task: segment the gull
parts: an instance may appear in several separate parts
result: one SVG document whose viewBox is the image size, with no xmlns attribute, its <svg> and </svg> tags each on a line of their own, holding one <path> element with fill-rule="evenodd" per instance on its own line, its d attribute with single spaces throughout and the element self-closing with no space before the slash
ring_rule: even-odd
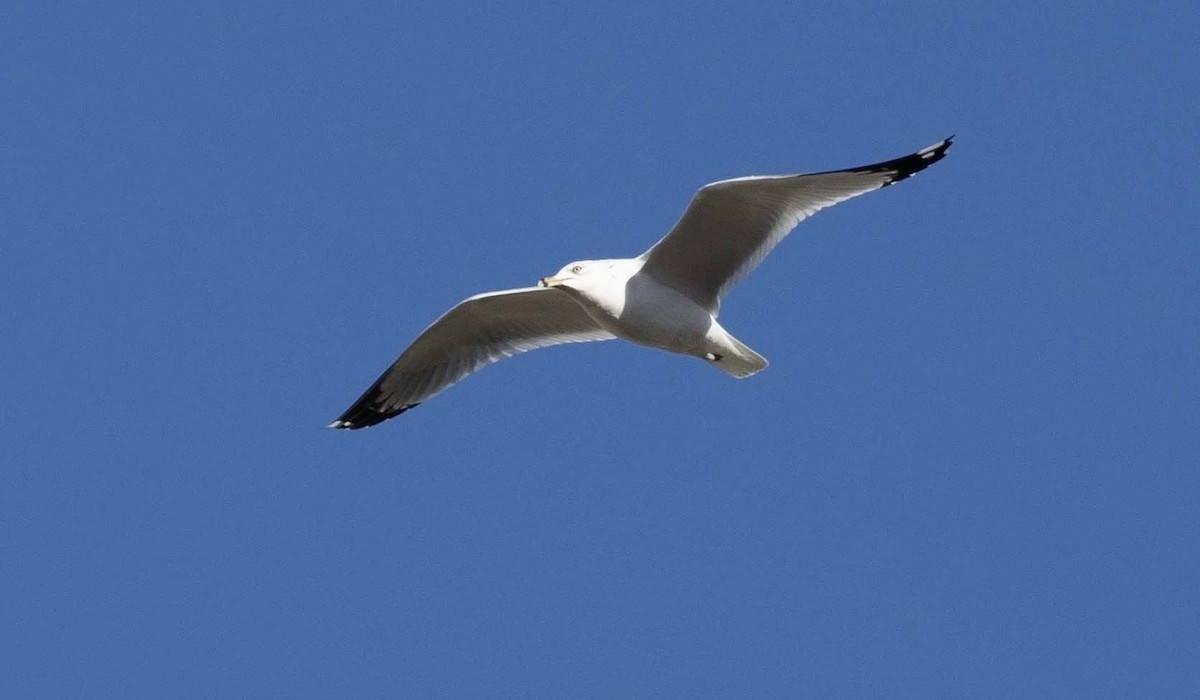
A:
<svg viewBox="0 0 1200 700">
<path fill-rule="evenodd" d="M 490 363 L 534 349 L 562 344 L 622 338 L 637 344 L 698 358 L 731 376 L 744 379 L 766 368 L 767 360 L 725 330 L 717 321 L 721 298 L 760 263 L 797 224 L 822 209 L 907 178 L 945 157 L 953 136 L 904 157 L 856 168 L 799 175 L 741 177 L 707 184 L 696 193 L 677 224 L 651 248 L 636 258 L 574 261 L 566 265 L 553 276 L 540 279 L 537 286 L 479 294 L 461 301 L 428 327 L 331 427 L 351 430 L 372 426 L 409 410 Z"/>
</svg>

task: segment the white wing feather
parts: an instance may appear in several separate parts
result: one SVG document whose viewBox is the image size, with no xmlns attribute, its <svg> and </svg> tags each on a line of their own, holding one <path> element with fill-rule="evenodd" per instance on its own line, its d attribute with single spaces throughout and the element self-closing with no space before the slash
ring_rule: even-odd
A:
<svg viewBox="0 0 1200 700">
<path fill-rule="evenodd" d="M 370 426 L 403 412 L 444 390 L 487 364 L 530 350 L 565 343 L 607 340 L 615 337 L 600 327 L 567 293 L 557 289 L 536 287 L 500 291 L 473 296 L 455 306 L 424 331 L 375 382 L 331 427 L 353 429 Z"/>
<path fill-rule="evenodd" d="M 944 156 L 952 141 L 951 137 L 902 158 L 853 169 L 803 175 L 746 177 L 710 183 L 699 190 L 678 222 L 662 240 L 641 256 L 647 262 L 641 271 L 683 293 L 715 314 L 723 295 L 761 262 L 796 225 L 819 210 L 898 181 L 924 169 Z"/>
</svg>

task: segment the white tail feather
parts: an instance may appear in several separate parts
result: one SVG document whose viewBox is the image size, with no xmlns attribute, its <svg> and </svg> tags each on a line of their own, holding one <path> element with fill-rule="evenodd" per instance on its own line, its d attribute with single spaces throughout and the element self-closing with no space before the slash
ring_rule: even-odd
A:
<svg viewBox="0 0 1200 700">
<path fill-rule="evenodd" d="M 739 379 L 748 377 L 768 367 L 768 361 L 752 349 L 726 332 L 726 339 L 727 351 L 716 355 L 719 359 L 710 362 L 713 366 L 734 377 Z"/>
</svg>

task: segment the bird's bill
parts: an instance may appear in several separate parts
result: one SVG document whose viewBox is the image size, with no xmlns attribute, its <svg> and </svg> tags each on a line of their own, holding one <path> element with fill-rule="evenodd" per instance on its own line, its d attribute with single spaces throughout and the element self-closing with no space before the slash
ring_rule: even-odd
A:
<svg viewBox="0 0 1200 700">
<path fill-rule="evenodd" d="M 554 287 L 562 284 L 566 281 L 562 278 L 550 277 L 546 277 L 538 280 L 538 287 Z"/>
</svg>

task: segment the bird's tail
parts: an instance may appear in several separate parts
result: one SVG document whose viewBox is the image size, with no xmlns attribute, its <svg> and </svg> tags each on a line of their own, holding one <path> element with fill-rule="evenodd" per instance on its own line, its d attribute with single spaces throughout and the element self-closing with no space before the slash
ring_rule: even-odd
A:
<svg viewBox="0 0 1200 700">
<path fill-rule="evenodd" d="M 768 361 L 752 349 L 725 331 L 722 346 L 713 353 L 713 359 L 709 362 L 718 369 L 736 378 L 746 378 L 768 367 Z"/>
</svg>

